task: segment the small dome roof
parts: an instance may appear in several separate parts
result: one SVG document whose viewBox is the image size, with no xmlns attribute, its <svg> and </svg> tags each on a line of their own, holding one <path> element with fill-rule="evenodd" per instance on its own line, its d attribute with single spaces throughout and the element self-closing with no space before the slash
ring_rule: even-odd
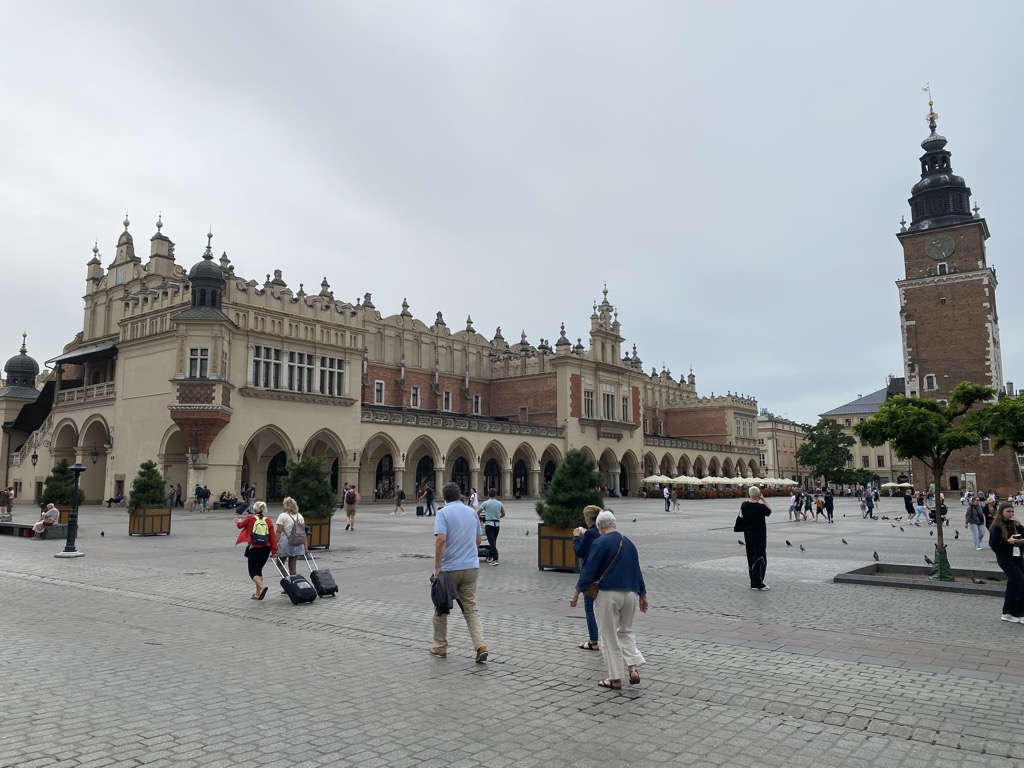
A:
<svg viewBox="0 0 1024 768">
<path fill-rule="evenodd" d="M 202 260 L 193 265 L 189 271 L 188 276 L 191 281 L 197 278 L 204 279 L 202 278 L 224 281 L 225 279 L 223 268 L 213 259 L 212 246 L 212 231 L 208 235 L 208 244 L 203 256 Z"/>
<path fill-rule="evenodd" d="M 4 366 L 7 376 L 7 386 L 21 386 L 34 387 L 36 378 L 40 372 L 40 368 L 37 362 L 27 354 L 27 350 L 25 342 L 25 334 L 23 334 L 23 342 L 19 354 L 9 359 Z"/>
</svg>

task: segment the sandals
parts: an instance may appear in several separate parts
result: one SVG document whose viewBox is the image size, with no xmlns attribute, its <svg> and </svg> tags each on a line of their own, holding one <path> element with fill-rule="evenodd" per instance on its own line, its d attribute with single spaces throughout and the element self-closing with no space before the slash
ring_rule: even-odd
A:
<svg viewBox="0 0 1024 768">
<path fill-rule="evenodd" d="M 629 685 L 638 685 L 641 681 L 640 677 L 639 672 L 636 668 L 632 668 L 634 669 L 629 670 Z"/>
<path fill-rule="evenodd" d="M 260 600 L 264 599 L 268 591 L 268 587 L 263 587 L 263 588 L 259 593 L 256 599 Z"/>
<path fill-rule="evenodd" d="M 597 685 L 600 687 L 611 690 L 621 690 L 622 686 L 620 680 L 605 679 L 598 682 Z"/>
<path fill-rule="evenodd" d="M 580 649 L 594 651 L 600 651 L 598 642 L 587 641 L 579 644 L 578 648 Z"/>
</svg>

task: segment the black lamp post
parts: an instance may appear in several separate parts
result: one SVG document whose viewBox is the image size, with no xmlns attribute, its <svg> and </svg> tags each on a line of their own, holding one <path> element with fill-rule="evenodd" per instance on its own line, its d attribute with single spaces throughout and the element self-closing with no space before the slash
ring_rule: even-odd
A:
<svg viewBox="0 0 1024 768">
<path fill-rule="evenodd" d="M 39 457 L 35 450 L 33 450 L 33 452 L 30 457 L 33 468 L 37 465 Z"/>
<path fill-rule="evenodd" d="M 82 463 L 77 463 L 70 468 L 74 474 L 72 507 L 69 514 L 66 544 L 63 551 L 53 556 L 60 558 L 83 557 L 84 553 L 76 550 L 75 543 L 77 535 L 78 523 L 79 491 L 79 481 L 81 473 L 88 469 Z"/>
</svg>

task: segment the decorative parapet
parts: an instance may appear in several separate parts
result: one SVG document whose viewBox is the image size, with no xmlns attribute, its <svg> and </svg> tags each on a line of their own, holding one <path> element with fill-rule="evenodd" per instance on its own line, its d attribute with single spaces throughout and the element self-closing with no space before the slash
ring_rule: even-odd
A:
<svg viewBox="0 0 1024 768">
<path fill-rule="evenodd" d="M 501 420 L 452 414 L 422 412 L 363 405 L 361 415 L 362 422 L 369 423 L 471 432 L 506 434 L 530 437 L 565 438 L 565 428 L 539 426 Z"/>
<path fill-rule="evenodd" d="M 83 403 L 87 401 L 94 402 L 98 400 L 114 399 L 116 392 L 115 382 L 105 382 L 100 384 L 65 390 L 56 393 L 55 405 Z"/>
<path fill-rule="evenodd" d="M 699 442 L 680 438 L 644 435 L 644 446 L 672 448 L 688 450 L 711 451 L 721 453 L 733 453 L 753 456 L 756 452 L 755 446 L 747 447 L 725 444 Z"/>
<path fill-rule="evenodd" d="M 314 405 L 347 406 L 356 405 L 357 399 L 345 396 L 330 396 L 308 393 L 298 393 L 287 390 L 267 389 L 252 387 L 242 387 L 238 391 L 241 396 L 246 397 L 297 403 L 305 403 Z"/>
</svg>

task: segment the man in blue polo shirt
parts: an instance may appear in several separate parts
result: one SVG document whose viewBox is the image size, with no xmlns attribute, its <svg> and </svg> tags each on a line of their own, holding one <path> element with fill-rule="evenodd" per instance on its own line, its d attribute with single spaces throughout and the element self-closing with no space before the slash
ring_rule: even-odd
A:
<svg viewBox="0 0 1024 768">
<path fill-rule="evenodd" d="M 435 541 L 435 554 L 434 575 L 436 579 L 443 573 L 449 579 L 461 606 L 476 653 L 475 662 L 480 663 L 487 659 L 488 652 L 484 642 L 483 630 L 476 604 L 476 591 L 479 572 L 479 561 L 478 550 L 481 542 L 480 523 L 477 512 L 460 501 L 460 486 L 451 481 L 442 488 L 442 495 L 446 503 L 437 513 L 434 527 Z M 428 649 L 431 655 L 443 658 L 447 656 L 448 643 L 447 634 L 448 614 L 438 615 L 436 609 L 433 616 L 433 646 Z"/>
</svg>

